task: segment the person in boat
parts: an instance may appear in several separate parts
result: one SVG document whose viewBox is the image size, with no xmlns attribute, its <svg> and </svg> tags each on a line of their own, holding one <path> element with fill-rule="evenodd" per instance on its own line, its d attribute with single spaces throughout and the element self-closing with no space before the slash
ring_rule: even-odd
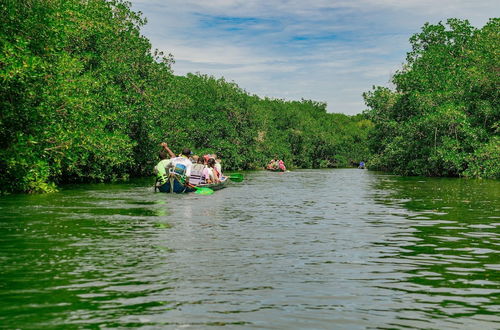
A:
<svg viewBox="0 0 500 330">
<path fill-rule="evenodd" d="M 282 171 L 286 171 L 286 168 L 284 164 L 283 160 L 279 160 L 278 163 L 278 168 Z"/>
<path fill-rule="evenodd" d="M 212 157 L 214 158 L 215 162 L 215 163 L 214 167 L 219 175 L 219 179 L 223 176 L 222 174 L 221 165 L 221 161 L 217 156 L 217 154 L 213 154 Z"/>
<path fill-rule="evenodd" d="M 203 157 L 198 157 L 197 159 L 197 163 L 193 165 L 190 176 L 189 183 L 196 186 L 197 185 L 205 183 L 204 177 L 203 176 L 203 172 L 206 167 Z"/>
<path fill-rule="evenodd" d="M 363 169 L 365 168 L 365 164 L 362 160 L 359 164 L 358 168 Z"/>
<path fill-rule="evenodd" d="M 217 157 L 214 153 L 213 164 L 213 169 L 215 176 L 217 179 L 217 181 L 221 181 L 222 179 L 221 165 L 220 162 L 217 161 Z"/>
<path fill-rule="evenodd" d="M 216 183 L 220 182 L 220 175 L 215 168 L 215 159 L 211 158 L 209 158 L 207 162 L 207 165 L 203 171 L 203 177 L 207 183 Z"/>
<path fill-rule="evenodd" d="M 164 149 L 171 156 L 169 164 L 169 173 L 179 176 L 187 185 L 189 182 L 189 177 L 191 173 L 192 165 L 193 165 L 189 157 L 193 154 L 189 148 L 184 148 L 181 153 L 177 158 L 175 155 L 168 147 L 167 143 L 163 142 L 162 141 L 161 145 Z"/>
<path fill-rule="evenodd" d="M 203 156 L 206 165 L 208 165 L 208 161 L 211 159 L 215 159 L 215 163 L 214 168 L 215 168 L 217 173 L 220 179 L 223 175 L 222 174 L 221 165 L 221 161 L 217 156 L 217 154 L 213 153 L 215 154 L 207 154 Z"/>
<path fill-rule="evenodd" d="M 162 146 L 163 150 L 165 150 L 168 154 L 171 157 L 169 158 L 174 158 L 176 157 L 175 153 L 173 153 L 166 142 L 163 142 L 159 145 Z"/>
<path fill-rule="evenodd" d="M 278 160 L 276 155 L 268 164 L 266 168 L 269 170 L 273 170 L 278 168 Z"/>
<path fill-rule="evenodd" d="M 160 186 L 164 184 L 168 181 L 169 171 L 171 167 L 171 158 L 169 158 L 169 154 L 164 150 L 162 150 L 159 154 L 160 162 L 155 166 L 153 171 L 156 176 L 156 185 L 160 185 Z"/>
<path fill-rule="evenodd" d="M 155 166 L 153 171 L 156 176 L 156 182 L 160 185 L 164 184 L 168 180 L 169 170 L 172 166 L 171 159 L 175 158 L 175 155 L 168 146 L 167 142 L 163 142 L 159 145 L 164 149 L 160 151 L 159 155 L 159 159 L 160 159 L 159 163 Z"/>
</svg>

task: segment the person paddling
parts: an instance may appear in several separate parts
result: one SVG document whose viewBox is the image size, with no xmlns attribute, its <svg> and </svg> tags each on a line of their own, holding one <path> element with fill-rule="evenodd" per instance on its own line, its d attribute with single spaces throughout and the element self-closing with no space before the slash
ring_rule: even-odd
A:
<svg viewBox="0 0 500 330">
<path fill-rule="evenodd" d="M 153 171 L 156 176 L 156 180 L 155 189 L 159 186 L 163 185 L 164 184 L 168 181 L 168 170 L 171 166 L 171 160 L 168 156 L 167 151 L 166 153 L 163 149 L 159 154 L 160 162 L 155 166 Z"/>
</svg>

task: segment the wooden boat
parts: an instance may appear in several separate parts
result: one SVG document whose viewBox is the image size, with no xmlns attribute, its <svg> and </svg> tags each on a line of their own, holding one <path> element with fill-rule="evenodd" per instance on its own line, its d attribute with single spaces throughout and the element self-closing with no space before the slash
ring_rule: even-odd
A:
<svg viewBox="0 0 500 330">
<path fill-rule="evenodd" d="M 266 170 L 274 172 L 285 172 L 286 170 L 281 169 L 277 168 L 279 169 L 272 169 L 266 168 Z"/>
<path fill-rule="evenodd" d="M 196 191 L 197 189 L 193 187 L 187 186 L 180 182 L 179 177 L 171 174 L 168 180 L 165 184 L 159 186 L 155 186 L 155 192 L 157 188 L 160 192 L 169 193 L 187 193 Z M 228 177 L 223 176 L 220 182 L 216 183 L 208 184 L 202 184 L 195 186 L 198 188 L 209 188 L 213 190 L 219 190 L 224 188 L 229 180 Z"/>
</svg>

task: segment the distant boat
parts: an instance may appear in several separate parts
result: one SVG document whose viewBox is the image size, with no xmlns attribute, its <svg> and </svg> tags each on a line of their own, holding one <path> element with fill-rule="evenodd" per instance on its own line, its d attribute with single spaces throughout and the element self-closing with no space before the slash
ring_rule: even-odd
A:
<svg viewBox="0 0 500 330">
<path fill-rule="evenodd" d="M 283 161 L 281 160 L 274 160 L 273 158 L 273 160 L 269 162 L 269 163 L 265 168 L 266 170 L 276 172 L 284 172 L 286 171 L 286 167 Z"/>
</svg>

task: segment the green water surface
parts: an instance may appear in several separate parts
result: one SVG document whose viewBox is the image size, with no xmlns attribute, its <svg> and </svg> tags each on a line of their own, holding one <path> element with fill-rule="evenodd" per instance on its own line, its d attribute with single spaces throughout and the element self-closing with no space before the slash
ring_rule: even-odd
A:
<svg viewBox="0 0 500 330">
<path fill-rule="evenodd" d="M 299 170 L 285 173 L 250 172 L 243 183 L 235 183 L 212 195 L 172 195 L 153 192 L 151 179 L 134 180 L 129 183 L 67 186 L 57 193 L 42 195 L 13 195 L 0 197 L 0 327 L 8 329 L 69 328 L 196 328 L 338 329 L 393 328 L 450 329 L 495 329 L 500 323 L 499 228 L 500 222 L 500 181 L 432 178 L 407 178 L 355 169 L 332 170 Z"/>
</svg>

